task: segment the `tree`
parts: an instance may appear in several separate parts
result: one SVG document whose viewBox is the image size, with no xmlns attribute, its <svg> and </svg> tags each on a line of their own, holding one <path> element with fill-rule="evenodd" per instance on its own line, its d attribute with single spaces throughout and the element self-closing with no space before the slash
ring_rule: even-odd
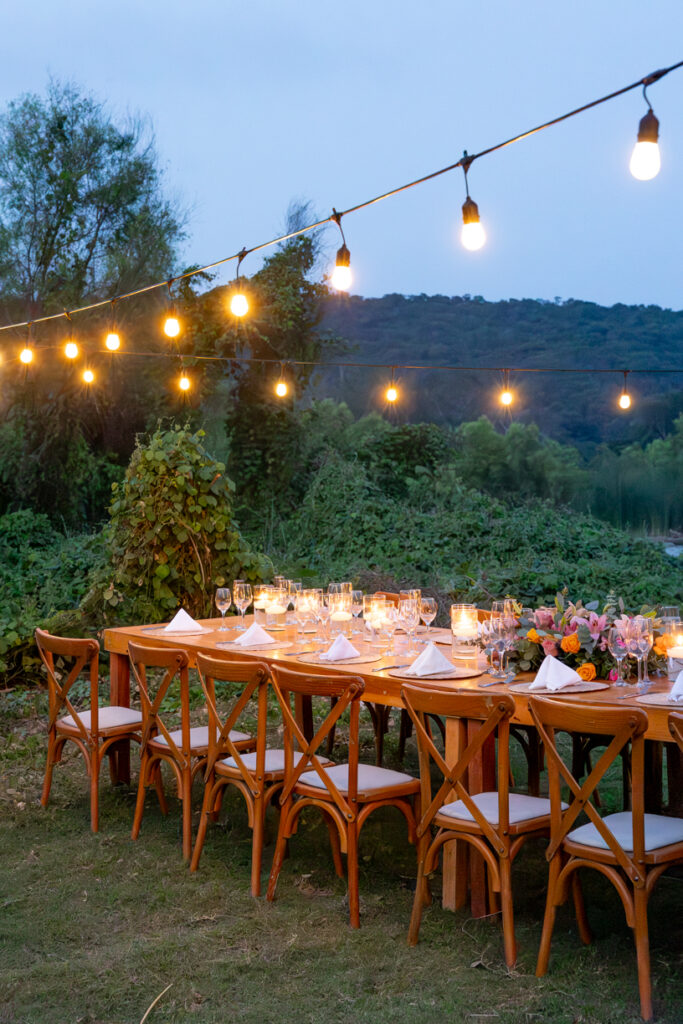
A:
<svg viewBox="0 0 683 1024">
<path fill-rule="evenodd" d="M 45 99 L 29 93 L 10 103 L 0 120 L 0 290 L 5 301 L 30 317 L 122 291 L 140 282 L 168 274 L 175 258 L 175 247 L 182 236 L 182 216 L 176 206 L 164 197 L 152 133 L 146 123 L 136 118 L 121 128 L 112 122 L 103 104 L 74 85 L 51 81 Z"/>
</svg>

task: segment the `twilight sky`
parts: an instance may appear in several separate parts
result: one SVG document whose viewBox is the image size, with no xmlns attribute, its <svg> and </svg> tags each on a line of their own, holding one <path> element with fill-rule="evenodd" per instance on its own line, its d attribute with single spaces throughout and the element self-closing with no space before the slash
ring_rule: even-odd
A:
<svg viewBox="0 0 683 1024">
<path fill-rule="evenodd" d="M 43 92 L 49 76 L 72 80 L 105 101 L 115 116 L 130 112 L 150 115 L 168 188 L 191 209 L 183 263 L 207 263 L 270 238 L 281 230 L 291 199 L 310 200 L 320 216 L 341 209 L 458 160 L 464 148 L 475 152 L 683 58 L 683 3 L 679 0 L 573 0 L 568 4 L 537 0 L 486 0 L 467 4 L 453 0 L 241 0 L 115 0 L 36 0 L 1 6 L 0 106 L 24 92 Z M 344 219 L 357 295 L 376 296 L 391 292 L 483 295 L 486 299 L 575 297 L 602 303 L 651 303 L 683 309 L 683 68 L 651 87 L 648 94 L 660 121 L 661 173 L 651 182 L 636 182 L 627 164 L 645 104 L 638 90 L 473 164 L 469 184 L 488 234 L 488 244 L 477 254 L 464 251 L 458 239 L 465 188 L 460 170 Z M 336 228 L 326 234 L 331 256 L 339 243 Z M 248 275 L 260 261 L 253 255 L 242 266 Z"/>
</svg>

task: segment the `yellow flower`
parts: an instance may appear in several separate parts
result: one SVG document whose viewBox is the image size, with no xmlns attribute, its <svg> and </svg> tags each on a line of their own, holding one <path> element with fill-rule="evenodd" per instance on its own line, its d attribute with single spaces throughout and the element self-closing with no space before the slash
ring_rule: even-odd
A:
<svg viewBox="0 0 683 1024">
<path fill-rule="evenodd" d="M 539 644 L 541 643 L 541 639 L 538 633 L 535 628 L 531 628 L 526 634 L 526 638 L 533 643 Z"/>
<path fill-rule="evenodd" d="M 656 655 L 663 656 L 667 654 L 669 648 L 675 645 L 675 638 L 669 634 L 664 634 L 656 638 L 654 645 L 654 651 Z"/>
<path fill-rule="evenodd" d="M 580 642 L 576 633 L 571 633 L 562 638 L 560 646 L 565 653 L 575 654 L 579 652 L 580 648 Z"/>
<path fill-rule="evenodd" d="M 582 680 L 589 682 L 596 678 L 596 668 L 592 663 L 586 662 L 577 668 L 577 672 Z"/>
</svg>

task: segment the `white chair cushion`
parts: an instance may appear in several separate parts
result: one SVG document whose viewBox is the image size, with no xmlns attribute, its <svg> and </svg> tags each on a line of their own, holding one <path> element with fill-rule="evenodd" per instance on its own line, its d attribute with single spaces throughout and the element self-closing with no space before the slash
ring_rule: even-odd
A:
<svg viewBox="0 0 683 1024">
<path fill-rule="evenodd" d="M 362 794 L 393 786 L 401 786 L 418 781 L 408 774 L 372 765 L 358 764 L 358 793 Z M 347 792 L 349 764 L 334 765 L 327 770 L 328 775 L 340 792 Z M 317 788 L 326 789 L 325 784 L 315 770 L 302 773 L 299 781 L 303 784 Z"/>
<path fill-rule="evenodd" d="M 190 744 L 191 748 L 197 748 L 208 747 L 209 739 L 208 726 L 190 727 Z M 251 739 L 249 735 L 232 729 L 229 735 L 233 743 Z M 179 748 L 182 743 L 182 729 L 177 729 L 169 733 L 170 737 Z M 152 741 L 158 744 L 168 746 L 168 742 L 164 736 L 159 735 Z"/>
<path fill-rule="evenodd" d="M 550 803 L 549 799 L 530 796 L 523 794 L 509 793 L 509 824 L 517 824 L 524 821 L 550 814 Z M 486 820 L 493 826 L 497 826 L 499 822 L 499 795 L 497 791 L 472 794 L 472 800 L 481 812 Z M 471 822 L 475 820 L 463 801 L 455 801 L 444 805 L 438 813 L 447 817 Z"/>
<path fill-rule="evenodd" d="M 265 771 L 268 773 L 284 773 L 285 754 L 284 750 L 278 748 L 266 749 L 265 758 Z M 253 751 L 240 756 L 246 768 L 250 771 L 256 771 L 256 752 Z M 224 759 L 221 763 L 229 767 L 233 768 L 237 767 L 234 758 L 231 756 Z M 302 756 L 301 752 L 294 752 L 294 765 L 298 764 Z"/>
<path fill-rule="evenodd" d="M 98 708 L 98 730 L 102 730 L 129 725 L 140 725 L 143 717 L 139 711 L 125 707 L 115 706 L 104 706 Z M 79 712 L 79 717 L 87 731 L 91 728 L 91 710 Z M 58 724 L 67 727 L 75 727 L 77 724 L 73 716 L 69 715 L 59 720 Z"/>
<path fill-rule="evenodd" d="M 646 813 L 644 817 L 645 851 L 650 851 L 683 841 L 683 819 Z M 621 847 L 628 853 L 633 853 L 633 829 L 631 812 L 625 811 L 604 816 L 603 820 Z M 590 822 L 571 831 L 567 838 L 575 842 L 601 849 L 610 849 L 592 822 Z"/>
</svg>

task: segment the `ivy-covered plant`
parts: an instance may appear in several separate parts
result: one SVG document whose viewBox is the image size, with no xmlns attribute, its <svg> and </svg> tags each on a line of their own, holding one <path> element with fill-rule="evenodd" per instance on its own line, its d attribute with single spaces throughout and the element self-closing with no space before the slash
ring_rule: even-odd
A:
<svg viewBox="0 0 683 1024">
<path fill-rule="evenodd" d="M 100 588 L 107 618 L 130 622 L 163 620 L 180 605 L 196 617 L 210 617 L 215 587 L 230 584 L 233 580 L 258 581 L 272 574 L 272 567 L 265 557 L 254 552 L 245 542 L 233 518 L 234 483 L 225 475 L 225 465 L 213 459 L 202 446 L 203 430 L 192 433 L 188 427 L 176 427 L 166 430 L 158 429 L 147 443 L 137 443 L 123 483 L 113 485 L 110 523 L 104 534 L 110 556 L 109 577 Z"/>
</svg>

